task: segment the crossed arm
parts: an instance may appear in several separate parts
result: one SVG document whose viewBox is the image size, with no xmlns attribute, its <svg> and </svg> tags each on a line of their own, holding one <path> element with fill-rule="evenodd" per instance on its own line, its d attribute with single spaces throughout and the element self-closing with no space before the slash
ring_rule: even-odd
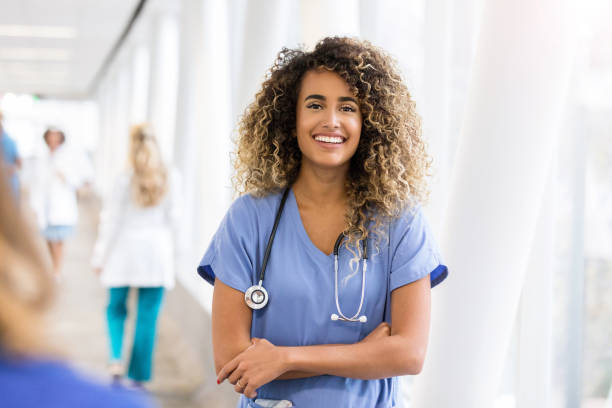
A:
<svg viewBox="0 0 612 408">
<path fill-rule="evenodd" d="M 411 374 L 419 374 L 425 358 L 428 338 L 430 315 L 430 277 L 426 277 L 394 290 L 391 295 L 391 325 L 382 323 L 362 341 L 354 344 L 339 344 L 287 347 L 276 346 L 264 339 L 250 338 L 252 312 L 244 302 L 244 294 L 216 279 L 213 298 L 212 320 L 214 359 L 219 383 L 226 379 L 235 386 L 236 391 L 252 399 L 256 396 L 256 389 L 275 379 L 301 378 L 320 375 L 331 375 L 362 379 L 374 379 Z"/>
</svg>

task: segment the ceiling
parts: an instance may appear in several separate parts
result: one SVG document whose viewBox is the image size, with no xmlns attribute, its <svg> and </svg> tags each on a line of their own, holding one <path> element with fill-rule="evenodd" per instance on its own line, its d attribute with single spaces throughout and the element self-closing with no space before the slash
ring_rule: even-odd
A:
<svg viewBox="0 0 612 408">
<path fill-rule="evenodd" d="M 0 75 L 0 95 L 7 92 L 36 94 L 46 97 L 58 97 L 63 98 L 86 97 L 93 88 L 95 79 L 129 22 L 140 1 L 133 0 L 0 0 Z"/>
</svg>

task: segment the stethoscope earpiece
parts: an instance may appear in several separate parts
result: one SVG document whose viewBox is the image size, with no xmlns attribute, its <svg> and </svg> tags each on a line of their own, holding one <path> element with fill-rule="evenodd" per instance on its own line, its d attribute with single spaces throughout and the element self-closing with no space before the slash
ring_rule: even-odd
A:
<svg viewBox="0 0 612 408">
<path fill-rule="evenodd" d="M 358 321 L 362 323 L 366 323 L 367 321 L 367 316 L 363 315 L 361 316 L 357 319 L 341 318 L 336 314 L 335 313 L 331 315 L 331 320 L 334 321 L 342 320 L 343 321 L 354 321 L 352 322 Z"/>
</svg>

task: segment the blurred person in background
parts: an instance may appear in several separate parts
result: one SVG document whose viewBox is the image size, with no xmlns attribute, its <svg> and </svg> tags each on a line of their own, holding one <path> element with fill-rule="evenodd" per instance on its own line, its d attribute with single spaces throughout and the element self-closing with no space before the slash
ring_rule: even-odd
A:
<svg viewBox="0 0 612 408">
<path fill-rule="evenodd" d="M 137 387 L 152 378 L 152 362 L 156 333 L 157 320 L 165 290 L 174 287 L 174 241 L 178 224 L 180 192 L 178 172 L 170 170 L 164 165 L 156 139 L 147 125 L 143 124 L 131 128 L 128 159 L 129 169 L 117 178 L 111 195 L 105 200 L 101 215 L 98 235 L 91 264 L 100 277 L 102 284 L 109 288 L 109 299 L 106 311 L 110 344 L 110 360 L 109 371 L 115 380 L 119 380 L 125 374 L 122 355 L 125 322 L 127 315 L 126 303 L 130 289 L 135 288 L 138 293 L 138 306 L 135 331 L 127 375 Z"/>
<path fill-rule="evenodd" d="M 53 263 L 53 271 L 56 277 L 59 278 L 64 256 L 64 241 L 71 236 L 78 219 L 77 189 L 82 185 L 84 181 L 82 169 L 72 152 L 65 148 L 66 137 L 63 131 L 53 128 L 49 128 L 44 132 L 43 137 L 47 149 L 42 156 L 36 161 L 31 191 L 32 207 L 37 215 L 38 223 L 49 249 Z"/>
<path fill-rule="evenodd" d="M 104 408 L 108 407 L 139 408 L 150 406 L 148 400 L 139 393 L 120 388 L 110 389 L 86 379 L 61 362 L 47 343 L 45 334 L 44 315 L 53 298 L 53 282 L 49 271 L 50 265 L 44 253 L 44 246 L 32 228 L 24 219 L 11 195 L 8 177 L 0 174 L 0 264 L 0 406 L 15 408 Z"/>
<path fill-rule="evenodd" d="M 22 166 L 22 161 L 15 142 L 5 131 L 3 125 L 3 115 L 0 110 L 0 149 L 2 152 L 2 157 L 4 161 L 4 170 L 8 175 L 10 184 L 13 192 L 16 198 L 19 198 L 20 189 L 18 173 Z"/>
</svg>

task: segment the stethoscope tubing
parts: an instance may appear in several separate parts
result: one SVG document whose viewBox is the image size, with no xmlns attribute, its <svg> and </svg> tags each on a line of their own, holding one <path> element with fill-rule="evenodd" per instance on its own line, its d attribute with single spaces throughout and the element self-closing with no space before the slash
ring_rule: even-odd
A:
<svg viewBox="0 0 612 408">
<path fill-rule="evenodd" d="M 263 285 L 266 269 L 271 252 L 272 246 L 280 220 L 288 195 L 290 187 L 287 187 L 284 191 L 266 247 L 259 277 L 258 285 L 251 286 L 245 293 L 245 300 L 248 306 L 255 310 L 262 308 L 268 303 L 268 295 Z M 362 274 L 361 297 L 359 306 L 357 312 L 351 317 L 345 316 L 341 310 L 339 302 L 338 283 L 338 259 L 339 247 L 346 235 L 342 232 L 338 237 L 335 243 L 333 252 L 334 256 L 334 285 L 335 299 L 338 315 L 332 313 L 331 320 L 338 320 L 364 323 L 368 320 L 366 316 L 359 316 L 364 303 L 367 263 L 368 256 L 367 253 L 367 236 L 362 241 L 362 251 L 363 249 L 362 259 L 363 263 L 362 268 Z M 263 300 L 256 302 L 251 297 L 254 293 L 259 293 L 259 296 L 263 296 Z"/>
<path fill-rule="evenodd" d="M 283 194 L 279 207 L 278 211 L 276 215 L 272 230 L 267 244 L 262 263 L 259 280 L 259 286 L 262 286 L 263 280 L 264 280 L 265 272 L 271 251 L 272 246 L 276 233 L 277 228 L 288 196 L 289 188 L 286 188 Z"/>
<path fill-rule="evenodd" d="M 340 306 L 339 302 L 338 285 L 338 266 L 337 255 L 335 261 L 335 297 L 336 305 L 339 316 L 339 320 L 350 321 L 355 322 L 360 320 L 358 316 L 360 315 L 364 300 L 365 288 L 366 281 L 367 261 L 366 259 L 363 259 L 362 275 L 362 283 L 360 303 L 357 312 L 351 317 L 346 317 L 343 313 Z"/>
</svg>

